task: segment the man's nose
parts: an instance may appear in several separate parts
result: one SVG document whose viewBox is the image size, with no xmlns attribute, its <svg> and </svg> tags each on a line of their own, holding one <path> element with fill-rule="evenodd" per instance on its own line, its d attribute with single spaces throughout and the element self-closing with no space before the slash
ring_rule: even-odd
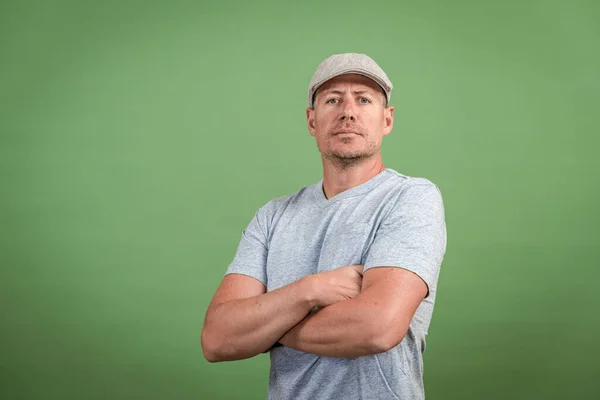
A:
<svg viewBox="0 0 600 400">
<path fill-rule="evenodd" d="M 344 105 L 340 119 L 343 121 L 347 120 L 354 121 L 356 119 L 354 107 L 352 103 L 350 102 L 345 102 Z"/>
</svg>

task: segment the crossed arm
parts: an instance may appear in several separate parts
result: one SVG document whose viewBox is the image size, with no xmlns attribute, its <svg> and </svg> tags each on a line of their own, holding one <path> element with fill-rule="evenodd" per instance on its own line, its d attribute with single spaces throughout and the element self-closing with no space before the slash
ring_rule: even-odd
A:
<svg viewBox="0 0 600 400">
<path fill-rule="evenodd" d="M 266 289 L 262 283 L 247 276 L 235 274 L 227 275 L 218 290 L 208 310 L 202 332 L 202 347 L 206 359 L 212 362 L 245 359 L 266 351 L 277 341 L 286 346 L 297 350 L 330 357 L 353 357 L 384 352 L 400 343 L 419 304 L 427 294 L 427 286 L 423 280 L 411 271 L 394 267 L 377 267 L 365 271 L 360 294 L 355 297 L 332 304 L 315 313 L 309 313 L 315 305 L 314 280 L 304 278 L 274 291 L 265 293 Z"/>
<path fill-rule="evenodd" d="M 364 275 L 361 293 L 357 297 L 330 305 L 313 314 L 309 315 L 296 325 L 278 341 L 282 344 L 297 350 L 330 357 L 356 357 L 384 352 L 394 347 L 402 341 L 408 329 L 411 320 L 420 303 L 427 294 L 427 286 L 423 280 L 412 272 L 401 268 L 389 267 L 370 268 Z"/>
</svg>

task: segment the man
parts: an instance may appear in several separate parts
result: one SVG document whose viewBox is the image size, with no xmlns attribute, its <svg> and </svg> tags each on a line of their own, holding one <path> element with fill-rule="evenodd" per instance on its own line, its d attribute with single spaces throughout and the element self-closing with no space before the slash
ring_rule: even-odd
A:
<svg viewBox="0 0 600 400">
<path fill-rule="evenodd" d="M 268 399 L 424 399 L 422 355 L 433 309 L 440 266 L 445 252 L 446 232 L 442 199 L 438 188 L 426 179 L 408 177 L 384 166 L 380 150 L 382 138 L 391 132 L 394 120 L 394 107 L 388 105 L 393 85 L 382 69 L 368 56 L 360 54 L 340 54 L 329 57 L 320 64 L 310 83 L 308 94 L 307 124 L 322 156 L 323 177 L 321 181 L 294 194 L 274 199 L 261 207 L 243 233 L 237 252 L 208 309 L 202 333 L 202 346 L 205 357 L 211 362 L 245 359 L 270 350 L 271 367 Z"/>
</svg>

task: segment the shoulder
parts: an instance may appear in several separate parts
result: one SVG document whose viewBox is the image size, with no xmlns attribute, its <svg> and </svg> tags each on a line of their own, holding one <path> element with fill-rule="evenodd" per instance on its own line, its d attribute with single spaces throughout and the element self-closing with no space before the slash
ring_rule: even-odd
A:
<svg viewBox="0 0 600 400">
<path fill-rule="evenodd" d="M 270 226 L 274 220 L 278 219 L 284 211 L 291 207 L 293 208 L 298 203 L 310 196 L 311 196 L 310 191 L 312 186 L 305 187 L 294 193 L 281 196 L 271 199 L 259 208 L 256 213 L 257 218 L 265 224 L 265 226 Z"/>
<path fill-rule="evenodd" d="M 441 190 L 437 185 L 428 179 L 423 177 L 415 177 L 402 174 L 392 169 L 388 168 L 386 171 L 393 176 L 389 179 L 390 184 L 394 189 L 396 196 L 396 200 L 399 202 L 418 202 L 426 198 L 432 197 L 437 198 L 441 201 Z"/>
</svg>

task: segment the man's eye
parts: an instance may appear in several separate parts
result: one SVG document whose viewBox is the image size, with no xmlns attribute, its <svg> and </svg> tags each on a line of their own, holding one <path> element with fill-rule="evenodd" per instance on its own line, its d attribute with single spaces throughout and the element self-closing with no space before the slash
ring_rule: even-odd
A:
<svg viewBox="0 0 600 400">
<path fill-rule="evenodd" d="M 362 104 L 366 104 L 370 103 L 370 100 L 367 98 L 363 97 L 359 99 L 360 103 Z"/>
<path fill-rule="evenodd" d="M 332 98 L 326 101 L 328 102 L 325 102 L 331 104 L 335 104 L 337 103 L 337 99 L 336 98 Z"/>
</svg>

